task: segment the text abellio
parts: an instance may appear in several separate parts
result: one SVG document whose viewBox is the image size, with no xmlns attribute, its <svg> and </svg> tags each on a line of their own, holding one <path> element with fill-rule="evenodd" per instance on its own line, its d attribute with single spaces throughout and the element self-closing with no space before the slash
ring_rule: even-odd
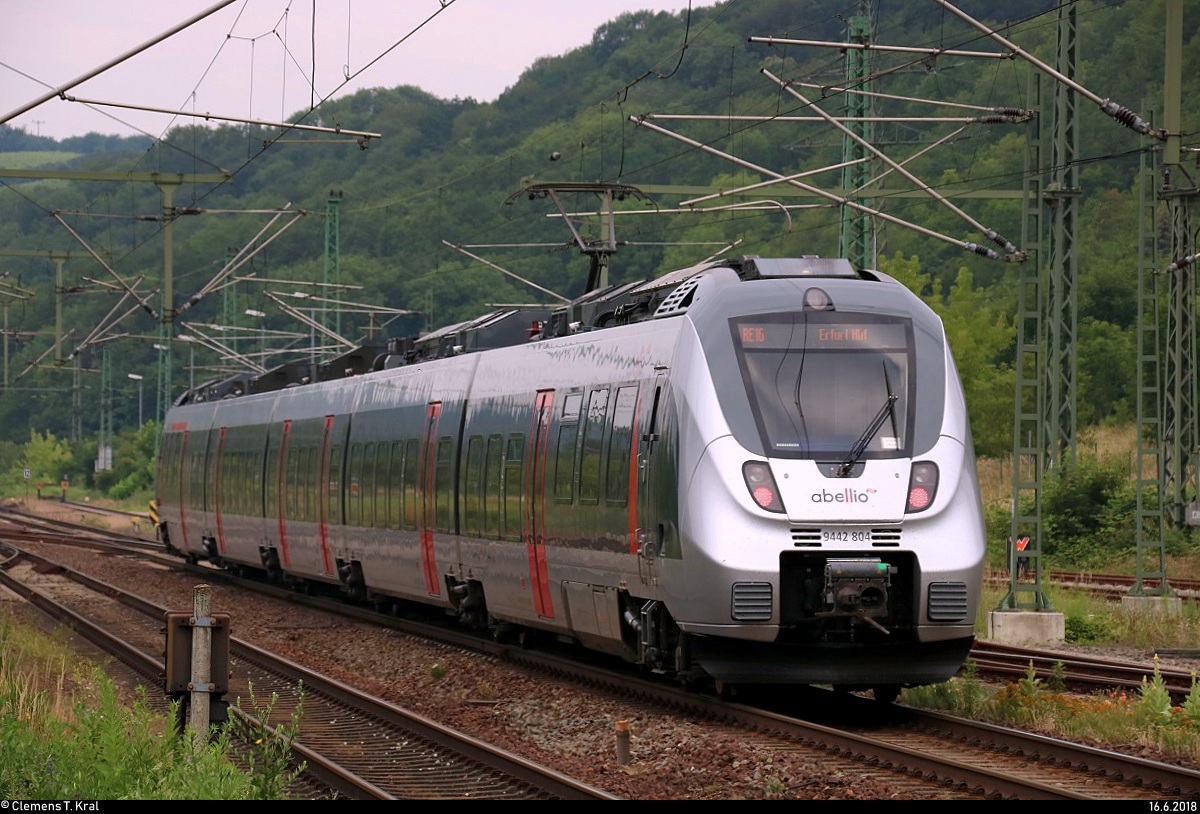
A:
<svg viewBox="0 0 1200 814">
<path fill-rule="evenodd" d="M 870 498 L 866 492 L 856 492 L 848 488 L 836 493 L 825 490 L 812 494 L 811 497 L 812 502 L 819 503 L 859 503 L 868 502 Z"/>
</svg>

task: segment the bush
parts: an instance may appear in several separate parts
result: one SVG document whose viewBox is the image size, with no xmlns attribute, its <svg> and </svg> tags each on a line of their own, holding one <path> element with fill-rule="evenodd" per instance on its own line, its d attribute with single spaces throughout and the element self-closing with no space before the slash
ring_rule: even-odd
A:
<svg viewBox="0 0 1200 814">
<path fill-rule="evenodd" d="M 1042 554 L 1061 552 L 1079 565 L 1098 557 L 1098 562 L 1112 562 L 1116 548 L 1127 548 L 1136 543 L 1136 487 L 1123 463 L 1102 462 L 1094 458 L 1081 458 L 1074 461 L 1063 461 L 1043 479 L 1041 505 L 1045 538 L 1042 542 Z"/>
<path fill-rule="evenodd" d="M 1064 638 L 1067 643 L 1076 644 L 1097 644 L 1112 641 L 1112 631 L 1104 619 L 1088 615 L 1065 615 L 1064 621 L 1065 627 Z"/>
</svg>

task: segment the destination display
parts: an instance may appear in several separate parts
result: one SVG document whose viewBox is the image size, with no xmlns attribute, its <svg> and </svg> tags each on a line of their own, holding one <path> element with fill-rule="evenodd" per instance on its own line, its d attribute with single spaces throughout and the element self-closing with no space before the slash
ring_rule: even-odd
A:
<svg viewBox="0 0 1200 814">
<path fill-rule="evenodd" d="M 817 349 L 901 349 L 907 347 L 907 330 L 901 323 L 853 320 L 836 322 L 816 321 L 788 322 L 778 321 L 748 321 L 735 324 L 735 336 L 742 347 L 748 350 L 788 349 L 802 347 Z"/>
</svg>

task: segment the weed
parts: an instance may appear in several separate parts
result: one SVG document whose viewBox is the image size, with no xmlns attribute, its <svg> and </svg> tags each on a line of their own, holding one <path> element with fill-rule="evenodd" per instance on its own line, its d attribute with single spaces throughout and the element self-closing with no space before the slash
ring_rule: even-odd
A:
<svg viewBox="0 0 1200 814">
<path fill-rule="evenodd" d="M 1139 699 L 1135 705 L 1135 713 L 1140 722 L 1147 725 L 1160 726 L 1170 722 L 1172 715 L 1172 702 L 1159 668 L 1157 654 L 1154 658 L 1154 671 L 1153 676 L 1149 681 L 1143 676 Z"/>
<path fill-rule="evenodd" d="M 499 700 L 501 694 L 495 686 L 487 682 L 482 682 L 476 689 L 475 696 L 478 700 L 487 702 Z"/>
<path fill-rule="evenodd" d="M 1062 692 L 1065 688 L 1066 684 L 1065 677 L 1065 664 L 1061 661 L 1056 661 L 1052 667 L 1049 683 L 1050 689 L 1056 692 Z"/>
<path fill-rule="evenodd" d="M 253 799 L 282 799 L 288 785 L 303 773 L 307 764 L 303 762 L 292 768 L 291 742 L 298 737 L 303 711 L 303 683 L 297 685 L 297 701 L 287 724 L 272 728 L 269 722 L 279 700 L 279 694 L 274 692 L 264 706 L 255 695 L 253 684 L 248 682 L 251 712 L 243 711 L 240 697 L 236 705 L 239 715 L 234 716 L 234 731 L 250 747 L 247 757 Z"/>
</svg>

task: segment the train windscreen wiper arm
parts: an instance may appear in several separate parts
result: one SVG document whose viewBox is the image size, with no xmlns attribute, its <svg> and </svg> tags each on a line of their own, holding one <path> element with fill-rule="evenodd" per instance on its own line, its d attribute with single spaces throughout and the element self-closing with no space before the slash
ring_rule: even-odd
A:
<svg viewBox="0 0 1200 814">
<path fill-rule="evenodd" d="M 887 417 L 893 412 L 892 408 L 898 396 L 890 391 L 883 404 L 866 429 L 857 441 L 847 456 L 841 463 L 837 471 L 837 477 L 847 477 L 868 445 Z"/>
</svg>

